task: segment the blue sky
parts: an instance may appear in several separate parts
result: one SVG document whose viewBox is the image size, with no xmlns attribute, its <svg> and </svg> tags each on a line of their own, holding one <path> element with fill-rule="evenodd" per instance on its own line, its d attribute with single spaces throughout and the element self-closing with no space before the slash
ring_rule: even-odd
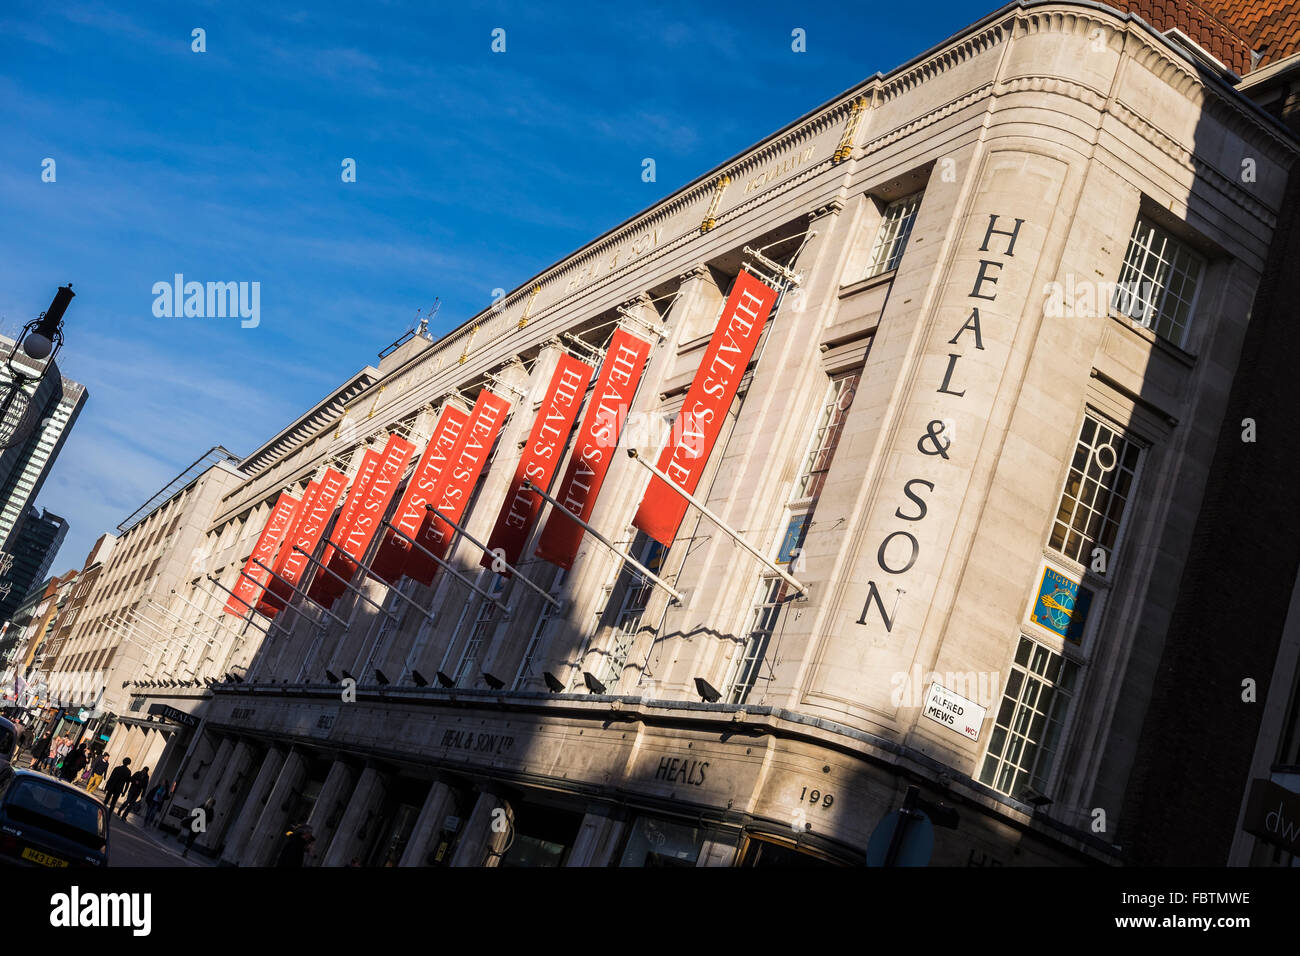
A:
<svg viewBox="0 0 1300 956">
<path fill-rule="evenodd" d="M 447 332 L 490 303 L 493 288 L 512 289 L 546 266 L 875 71 L 894 68 L 992 11 L 997 3 L 845 4 L 446 4 L 411 2 L 38 4 L 17 0 L 0 13 L 0 329 L 11 334 L 47 306 L 58 284 L 74 283 L 60 368 L 89 388 L 90 398 L 37 502 L 72 524 L 52 572 L 80 566 L 91 545 L 214 443 L 245 455 L 390 343 L 440 296 L 434 333 Z M 261 282 L 259 326 L 244 329 L 237 318 L 157 318 L 151 288 L 177 273 L 189 280 Z M 343 158 L 356 159 L 357 182 L 341 181 Z M 193 28 L 206 30 L 206 53 L 191 51 Z M 505 29 L 506 53 L 490 51 L 495 28 Z M 807 52 L 791 51 L 793 29 L 805 30 Z M 55 159 L 56 182 L 41 182 L 44 158 Z M 645 157 L 656 159 L 656 182 L 640 178 Z"/>
</svg>

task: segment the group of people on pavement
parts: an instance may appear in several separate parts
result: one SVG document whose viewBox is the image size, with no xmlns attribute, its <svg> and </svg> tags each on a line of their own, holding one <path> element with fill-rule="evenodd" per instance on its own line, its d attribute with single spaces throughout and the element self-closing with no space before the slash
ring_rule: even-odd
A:
<svg viewBox="0 0 1300 956">
<path fill-rule="evenodd" d="M 127 757 L 109 774 L 105 787 L 105 803 L 111 813 L 115 811 L 126 821 L 131 813 L 138 813 L 143 807 L 145 815 L 144 826 L 152 826 L 162 809 L 171 790 L 171 782 L 165 779 L 161 780 L 146 793 L 150 776 L 150 768 L 146 767 L 134 772 L 130 770 L 131 758 Z M 116 807 L 120 798 L 122 802 L 120 808 Z M 107 759 L 103 767 L 107 769 Z"/>
<path fill-rule="evenodd" d="M 172 790 L 172 781 L 163 779 L 149 789 L 150 768 L 131 771 L 131 758 L 127 757 L 110 773 L 108 756 L 87 744 L 77 744 L 67 735 L 54 736 L 51 732 L 32 746 L 31 767 L 52 774 L 65 781 L 76 783 L 79 774 L 86 790 L 93 792 L 104 783 L 104 802 L 110 813 L 115 812 L 124 820 L 144 809 L 146 828 L 155 824 Z M 309 823 L 292 825 L 285 835 L 274 866 L 293 868 L 305 867 L 314 852 L 315 836 Z M 192 824 L 181 828 L 181 837 L 185 846 L 182 856 L 187 856 L 197 837 L 205 829 Z M 200 807 L 207 825 L 215 815 L 215 798 L 210 796 Z M 19 739 L 20 750 L 25 740 Z"/>
<path fill-rule="evenodd" d="M 107 769 L 107 760 L 98 749 L 93 749 L 89 743 L 77 743 L 68 735 L 47 735 L 36 742 L 31 751 L 31 768 L 43 771 L 67 782 L 79 783 L 92 792 Z"/>
</svg>

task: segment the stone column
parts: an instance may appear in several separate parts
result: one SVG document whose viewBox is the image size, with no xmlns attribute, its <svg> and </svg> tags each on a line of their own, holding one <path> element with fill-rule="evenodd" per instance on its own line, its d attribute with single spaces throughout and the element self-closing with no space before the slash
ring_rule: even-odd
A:
<svg viewBox="0 0 1300 956">
<path fill-rule="evenodd" d="M 148 732 L 137 726 L 131 726 L 124 741 L 121 755 L 123 759 L 130 758 L 132 773 L 141 766 L 138 757 Z"/>
<path fill-rule="evenodd" d="M 140 768 L 149 768 L 151 777 L 155 776 L 160 764 L 160 759 L 173 735 L 162 731 L 151 731 L 139 758 Z M 133 766 L 137 763 L 133 759 Z"/>
<path fill-rule="evenodd" d="M 193 807 L 201 805 L 212 791 L 233 750 L 234 740 L 228 737 L 222 737 L 217 745 L 215 754 L 209 762 L 191 760 L 177 789 L 174 802 L 188 811 Z"/>
<path fill-rule="evenodd" d="M 204 796 L 203 801 L 209 796 L 215 797 L 214 816 L 207 823 L 207 832 L 196 839 L 196 843 L 211 849 L 220 848 L 223 834 L 235 817 L 239 808 L 235 805 L 242 780 L 249 772 L 254 756 L 252 744 L 240 739 L 233 746 L 231 755 L 216 781 L 212 792 Z"/>
<path fill-rule="evenodd" d="M 451 862 L 453 867 L 494 867 L 499 865 L 500 859 L 497 855 L 507 845 L 513 824 L 514 814 L 507 800 L 502 796 L 486 788 L 481 793 L 457 843 Z M 503 817 L 498 811 L 504 811 L 504 817 L 510 825 L 496 830 L 493 825 Z"/>
<path fill-rule="evenodd" d="M 444 820 L 454 809 L 454 793 L 445 783 L 435 780 L 431 785 L 428 795 L 414 826 L 406 847 L 399 862 L 401 867 L 420 867 L 429 865 L 428 855 L 436 849 L 438 840 L 442 832 Z"/>
<path fill-rule="evenodd" d="M 385 775 L 372 766 L 367 766 L 360 776 L 335 834 L 326 849 L 323 841 L 318 838 L 317 849 L 321 866 L 346 866 L 352 858 L 362 852 L 374 835 L 375 828 L 380 825 L 379 811 L 387 791 Z"/>
<path fill-rule="evenodd" d="M 620 841 L 627 829 L 627 822 L 596 812 L 588 812 L 583 819 L 572 850 L 566 863 L 565 867 L 601 867 L 611 865 Z"/>
<path fill-rule="evenodd" d="M 317 855 L 315 860 L 319 865 L 324 849 L 328 846 L 341 821 L 349 801 L 357 775 L 354 767 L 341 759 L 337 759 L 330 768 L 308 821 L 316 838 Z"/>
<path fill-rule="evenodd" d="M 308 766 L 307 754 L 295 748 L 287 754 L 280 771 L 239 861 L 240 866 L 265 866 L 273 864 L 275 857 L 281 846 L 285 827 L 293 822 L 288 820 L 288 806 L 294 791 L 301 787 L 306 777 Z"/>
<path fill-rule="evenodd" d="M 266 752 L 249 791 L 227 831 L 220 864 L 230 866 L 238 865 L 264 809 L 271 791 L 283 767 L 286 755 L 285 751 L 272 747 Z"/>
<path fill-rule="evenodd" d="M 118 754 L 122 752 L 123 743 L 127 735 L 129 728 L 125 724 L 117 723 L 103 751 L 108 757 L 110 762 L 110 770 L 118 762 Z M 46 756 L 42 754 L 37 756 Z"/>
</svg>

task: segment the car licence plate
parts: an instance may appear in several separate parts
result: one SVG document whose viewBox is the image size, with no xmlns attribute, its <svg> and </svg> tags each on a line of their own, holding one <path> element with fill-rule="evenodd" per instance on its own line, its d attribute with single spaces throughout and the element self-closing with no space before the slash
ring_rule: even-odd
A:
<svg viewBox="0 0 1300 956">
<path fill-rule="evenodd" d="M 25 848 L 20 855 L 24 858 L 48 867 L 66 867 L 70 865 L 67 861 L 42 853 L 31 848 Z"/>
</svg>

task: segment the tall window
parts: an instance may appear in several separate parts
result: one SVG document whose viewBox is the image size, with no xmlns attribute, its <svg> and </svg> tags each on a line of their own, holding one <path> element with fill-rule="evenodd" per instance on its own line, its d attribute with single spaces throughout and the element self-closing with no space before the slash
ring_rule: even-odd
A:
<svg viewBox="0 0 1300 956">
<path fill-rule="evenodd" d="M 414 586 L 414 580 L 407 578 L 399 581 L 388 594 L 384 603 L 385 614 L 380 615 L 381 620 L 379 629 L 366 660 L 360 667 L 360 678 L 363 679 L 372 662 L 381 662 L 386 644 L 391 635 L 401 626 L 409 605 L 399 597 L 397 592 L 408 597 Z"/>
<path fill-rule="evenodd" d="M 782 606 L 787 596 L 788 585 L 782 578 L 765 578 L 760 587 L 759 599 L 752 611 L 750 626 L 742 651 L 736 659 L 730 689 L 730 704 L 744 704 L 761 674 L 761 667 L 777 624 Z"/>
<path fill-rule="evenodd" d="M 797 559 L 812 523 L 812 517 L 836 451 L 861 373 L 861 367 L 831 376 L 793 491 L 793 497 L 798 507 L 792 506 L 788 523 L 779 542 L 776 563 L 797 568 Z M 758 680 L 784 605 L 790 597 L 790 586 L 781 578 L 765 575 L 761 580 L 744 642 L 732 663 L 728 692 L 730 703 L 737 704 L 745 703 Z"/>
<path fill-rule="evenodd" d="M 870 278 L 897 268 L 906 246 L 923 193 L 917 193 L 911 196 L 898 200 L 886 206 L 871 253 L 869 266 L 865 278 Z"/>
<path fill-rule="evenodd" d="M 559 609 L 548 602 L 543 602 L 539 615 L 528 642 L 519 668 L 512 685 L 512 690 L 519 690 L 529 678 L 533 676 L 533 664 L 542 647 L 550 626 L 551 621 L 559 615 Z M 565 569 L 559 569 L 549 589 L 551 597 L 557 597 L 560 592 L 567 573 Z"/>
<path fill-rule="evenodd" d="M 484 644 L 494 625 L 497 606 L 493 601 L 482 598 L 460 659 L 452 679 L 459 687 L 464 678 L 471 676 Z M 489 591 L 495 597 L 504 592 L 504 578 L 494 573 Z"/>
<path fill-rule="evenodd" d="M 1136 442 L 1089 414 L 1084 420 L 1049 541 L 1050 547 L 1083 564 L 1089 564 L 1096 548 L 1100 546 L 1108 557 L 1113 551 L 1132 492 L 1141 454 Z"/>
<path fill-rule="evenodd" d="M 1152 329 L 1160 336 L 1179 346 L 1185 343 L 1205 259 L 1145 217 L 1139 216 L 1133 230 L 1111 304 L 1114 309 Z"/>
<path fill-rule="evenodd" d="M 981 782 L 1007 795 L 1020 796 L 1027 787 L 1044 792 L 1077 681 L 1078 665 L 1021 635 L 980 775 Z"/>
<path fill-rule="evenodd" d="M 815 498 L 819 495 L 840 437 L 860 378 L 861 370 L 856 369 L 832 376 L 818 416 L 800 472 L 794 495 L 796 499 Z"/>
<path fill-rule="evenodd" d="M 603 672 L 597 675 L 610 692 L 621 677 L 633 644 L 640 630 L 641 620 L 655 586 L 651 580 L 643 576 L 630 565 L 623 565 L 610 592 L 611 596 L 617 596 L 619 602 L 608 644 L 608 651 Z M 668 548 L 639 531 L 630 552 L 641 564 L 656 574 L 660 574 Z M 575 678 L 581 681 L 581 673 Z"/>
</svg>

